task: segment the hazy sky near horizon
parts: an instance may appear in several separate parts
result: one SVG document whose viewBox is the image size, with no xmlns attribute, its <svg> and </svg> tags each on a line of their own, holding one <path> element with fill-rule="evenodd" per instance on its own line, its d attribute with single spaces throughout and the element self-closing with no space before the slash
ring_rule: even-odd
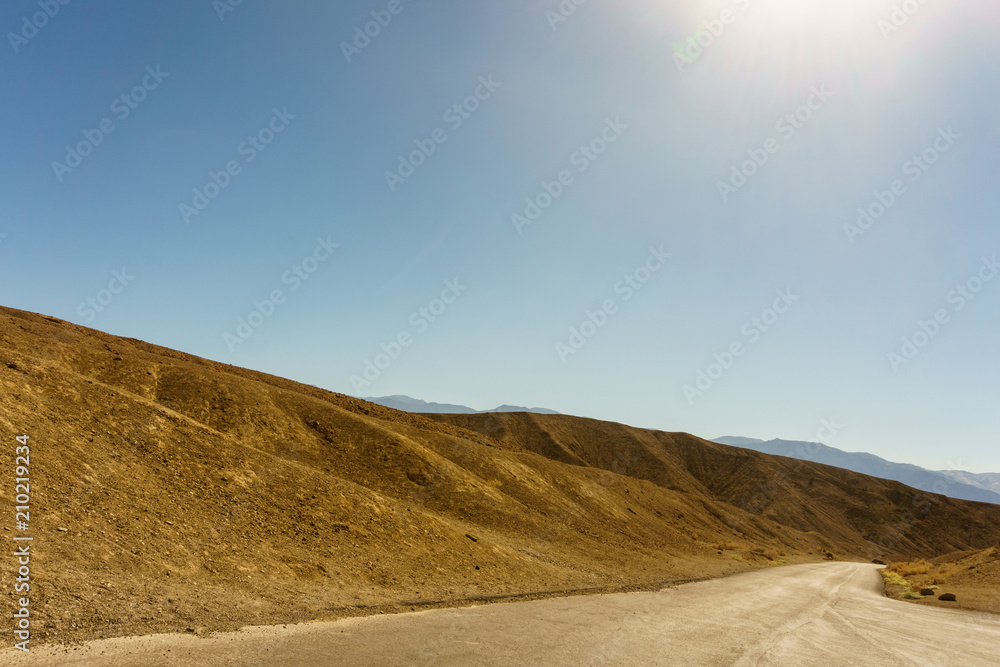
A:
<svg viewBox="0 0 1000 667">
<path fill-rule="evenodd" d="M 13 0 L 0 7 L 2 107 L 0 303 L 354 395 L 402 394 L 485 409 L 507 402 L 696 435 L 812 440 L 928 467 L 1000 472 L 1000 281 L 997 276 L 1000 151 L 1000 4 L 984 1 L 829 0 L 613 1 L 452 2 L 200 0 L 149 3 Z"/>
</svg>

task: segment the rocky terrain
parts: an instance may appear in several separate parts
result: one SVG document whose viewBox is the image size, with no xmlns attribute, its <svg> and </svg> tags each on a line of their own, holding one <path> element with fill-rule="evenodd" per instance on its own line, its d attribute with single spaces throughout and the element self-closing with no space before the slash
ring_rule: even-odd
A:
<svg viewBox="0 0 1000 667">
<path fill-rule="evenodd" d="M 987 549 L 1000 537 L 1000 507 L 951 499 L 831 467 L 716 444 L 689 435 L 651 431 L 575 417 L 517 413 L 429 416 L 406 413 L 310 386 L 20 311 L 0 308 L 0 465 L 6 497 L 13 495 L 16 436 L 30 436 L 33 642 L 62 642 L 160 632 L 199 632 L 576 592 L 635 590 L 787 563 L 824 559 L 932 559 L 957 551 Z M 16 533 L 13 502 L 0 504 L 0 525 L 8 539 Z M 1 563 L 8 585 L 16 564 L 10 557 Z M 3 594 L 13 603 L 16 595 L 9 584 Z"/>
</svg>

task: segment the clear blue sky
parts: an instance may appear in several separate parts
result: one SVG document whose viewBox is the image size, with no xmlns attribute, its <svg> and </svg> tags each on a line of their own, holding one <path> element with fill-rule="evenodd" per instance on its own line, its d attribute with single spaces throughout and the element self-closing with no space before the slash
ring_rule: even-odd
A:
<svg viewBox="0 0 1000 667">
<path fill-rule="evenodd" d="M 483 408 L 512 403 L 704 436 L 738 435 L 813 440 L 935 468 L 1000 471 L 1000 282 L 987 262 L 1000 252 L 998 184 L 1000 6 L 980 1 L 928 2 L 894 18 L 891 0 L 669 2 L 646 0 L 588 2 L 562 17 L 557 0 L 515 2 L 292 2 L 181 0 L 163 3 L 10 1 L 0 9 L 2 88 L 0 267 L 1 303 L 359 396 L 396 394 Z M 856 228 L 859 206 L 881 216 Z"/>
</svg>

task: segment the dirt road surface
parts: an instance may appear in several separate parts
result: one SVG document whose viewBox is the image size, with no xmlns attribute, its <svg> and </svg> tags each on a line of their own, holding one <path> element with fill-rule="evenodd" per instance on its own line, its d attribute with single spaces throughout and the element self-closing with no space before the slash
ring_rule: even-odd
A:
<svg viewBox="0 0 1000 667">
<path fill-rule="evenodd" d="M 885 598 L 876 566 L 841 562 L 788 566 L 685 585 L 657 592 L 573 597 L 342 620 L 337 622 L 246 629 L 205 639 L 189 635 L 164 635 L 94 642 L 81 648 L 35 650 L 29 655 L 7 649 L 0 650 L 0 663 L 16 665 L 183 665 L 312 665 L 725 665 L 997 665 L 1000 642 L 1000 616 L 918 606 Z"/>
</svg>

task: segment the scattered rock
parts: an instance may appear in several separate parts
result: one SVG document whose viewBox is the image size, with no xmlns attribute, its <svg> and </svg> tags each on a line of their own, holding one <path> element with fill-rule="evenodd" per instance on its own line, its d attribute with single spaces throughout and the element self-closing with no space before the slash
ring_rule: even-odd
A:
<svg viewBox="0 0 1000 667">
<path fill-rule="evenodd" d="M 939 596 L 938 599 L 942 601 L 946 601 L 953 602 L 957 601 L 956 594 L 947 593 Z"/>
<path fill-rule="evenodd" d="M 422 471 L 416 470 L 411 470 L 406 473 L 406 476 L 410 481 L 419 486 L 427 486 L 431 484 L 431 479 L 427 474 Z"/>
<path fill-rule="evenodd" d="M 17 364 L 13 362 L 9 362 L 8 364 L 7 362 L 7 368 L 14 370 L 17 370 L 18 368 Z"/>
<path fill-rule="evenodd" d="M 478 539 L 469 534 L 465 534 L 466 537 L 474 542 L 478 542 Z"/>
<path fill-rule="evenodd" d="M 930 596 L 934 595 L 934 591 L 928 588 L 924 588 L 920 590 L 920 594 L 923 596 Z"/>
<path fill-rule="evenodd" d="M 68 529 L 66 528 L 60 527 L 56 529 L 59 532 L 68 532 Z"/>
<path fill-rule="evenodd" d="M 882 565 L 886 565 L 886 564 L 883 560 L 879 559 L 873 559 L 872 562 L 873 564 Z"/>
</svg>

